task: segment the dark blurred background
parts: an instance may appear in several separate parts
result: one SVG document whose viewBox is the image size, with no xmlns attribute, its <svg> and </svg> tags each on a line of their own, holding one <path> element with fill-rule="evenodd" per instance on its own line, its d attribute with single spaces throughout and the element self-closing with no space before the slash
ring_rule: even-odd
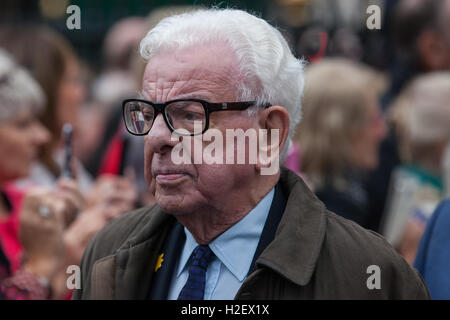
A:
<svg viewBox="0 0 450 320">
<path fill-rule="evenodd" d="M 326 54 L 346 55 L 374 66 L 381 69 L 386 69 L 390 56 L 390 52 L 386 42 L 386 36 L 389 32 L 389 26 L 383 22 L 383 28 L 379 30 L 370 30 L 365 27 L 365 22 L 368 16 L 366 9 L 369 4 L 378 4 L 383 10 L 383 15 L 387 15 L 396 0 L 385 1 L 287 0 L 236 0 L 224 1 L 154 0 L 150 1 L 132 0 L 3 0 L 0 4 L 0 22 L 10 24 L 43 23 L 62 33 L 74 46 L 79 56 L 93 68 L 98 71 L 102 66 L 100 54 L 104 37 L 113 24 L 125 17 L 134 16 L 147 17 L 152 10 L 166 6 L 192 5 L 208 7 L 212 6 L 238 8 L 257 13 L 281 29 L 299 56 L 303 55 L 317 58 L 326 45 Z M 81 10 L 81 30 L 69 30 L 66 26 L 66 20 L 70 15 L 66 13 L 66 8 L 70 5 L 77 5 Z"/>
<path fill-rule="evenodd" d="M 214 1 L 160 0 L 143 1 L 139 0 L 1 0 L 0 5 L 0 23 L 44 23 L 62 33 L 72 43 L 80 57 L 96 70 L 101 69 L 101 61 L 100 56 L 103 40 L 107 32 L 115 22 L 129 16 L 140 16 L 145 17 L 154 9 L 159 7 L 181 5 L 200 5 L 208 7 L 214 5 L 241 8 L 260 12 L 260 1 L 256 0 L 241 1 L 237 0 L 218 3 Z M 70 15 L 65 12 L 69 5 L 77 5 L 81 10 L 81 30 L 69 30 L 66 26 L 66 20 Z"/>
</svg>

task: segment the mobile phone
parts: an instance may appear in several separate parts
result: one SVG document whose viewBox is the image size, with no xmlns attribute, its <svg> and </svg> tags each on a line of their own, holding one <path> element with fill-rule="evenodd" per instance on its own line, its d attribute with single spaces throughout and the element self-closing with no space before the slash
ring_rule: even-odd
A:
<svg viewBox="0 0 450 320">
<path fill-rule="evenodd" d="M 73 132 L 73 128 L 71 124 L 69 123 L 65 123 L 62 128 L 62 135 L 64 146 L 64 154 L 62 170 L 62 176 L 65 177 L 73 179 L 74 177 L 73 173 L 71 169 L 72 155 L 72 146 Z"/>
</svg>

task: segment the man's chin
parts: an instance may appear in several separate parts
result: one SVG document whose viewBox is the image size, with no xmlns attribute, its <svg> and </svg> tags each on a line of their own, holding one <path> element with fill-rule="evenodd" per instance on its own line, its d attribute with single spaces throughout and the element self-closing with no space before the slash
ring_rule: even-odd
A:
<svg viewBox="0 0 450 320">
<path fill-rule="evenodd" d="M 180 203 L 182 202 L 175 199 L 170 199 L 170 197 L 166 196 L 158 196 L 157 194 L 156 199 L 156 204 L 166 213 L 176 216 L 187 214 L 192 211 L 192 207 L 191 209 L 190 206 Z"/>
<path fill-rule="evenodd" d="M 162 210 L 166 213 L 175 217 L 176 218 L 184 216 L 189 214 L 193 211 L 189 210 L 186 210 L 179 207 L 161 207 Z"/>
</svg>

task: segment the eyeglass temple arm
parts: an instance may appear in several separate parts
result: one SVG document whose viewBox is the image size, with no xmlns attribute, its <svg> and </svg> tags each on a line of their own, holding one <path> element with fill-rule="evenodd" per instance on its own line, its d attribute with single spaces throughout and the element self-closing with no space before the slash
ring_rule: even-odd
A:
<svg viewBox="0 0 450 320">
<path fill-rule="evenodd" d="M 250 107 L 253 106 L 257 105 L 257 101 L 254 101 L 250 102 L 239 102 L 219 103 L 210 103 L 209 106 L 210 111 L 231 110 L 245 110 Z M 271 105 L 267 103 L 261 105 L 265 108 L 270 107 Z"/>
</svg>

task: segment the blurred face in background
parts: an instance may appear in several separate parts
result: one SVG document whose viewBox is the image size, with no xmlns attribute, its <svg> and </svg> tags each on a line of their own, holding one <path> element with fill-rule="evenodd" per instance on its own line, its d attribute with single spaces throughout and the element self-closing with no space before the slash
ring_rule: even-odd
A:
<svg viewBox="0 0 450 320">
<path fill-rule="evenodd" d="M 353 135 L 352 144 L 351 148 L 352 152 L 350 160 L 355 167 L 361 170 L 372 170 L 378 165 L 379 157 L 379 147 L 380 143 L 386 134 L 386 127 L 384 119 L 376 99 L 376 95 L 370 95 L 367 99 L 367 103 L 365 106 L 366 115 L 365 119 L 361 124 L 358 129 L 356 129 Z"/>
<path fill-rule="evenodd" d="M 24 111 L 11 119 L 0 123 L 0 182 L 3 182 L 27 176 L 29 172 L 32 162 L 37 159 L 39 150 L 42 145 L 48 142 L 50 138 L 50 134 L 46 128 L 39 122 L 34 114 L 30 111 Z"/>
<path fill-rule="evenodd" d="M 59 86 L 59 91 L 57 95 L 56 105 L 57 107 L 58 124 L 61 129 L 64 123 L 71 123 L 75 129 L 78 118 L 78 111 L 85 98 L 85 88 L 81 79 L 81 69 L 79 63 L 73 59 L 69 59 L 66 65 L 66 69 Z"/>
</svg>

